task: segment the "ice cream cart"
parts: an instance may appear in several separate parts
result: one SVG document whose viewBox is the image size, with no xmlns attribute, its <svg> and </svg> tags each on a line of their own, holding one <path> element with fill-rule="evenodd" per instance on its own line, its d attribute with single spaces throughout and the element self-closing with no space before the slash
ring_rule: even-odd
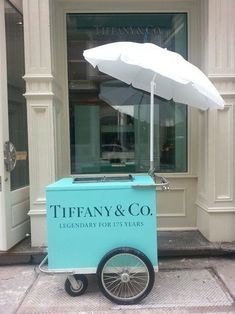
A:
<svg viewBox="0 0 235 314">
<path fill-rule="evenodd" d="M 46 187 L 48 238 L 48 272 L 63 273 L 68 273 L 69 275 L 65 282 L 65 290 L 72 296 L 77 296 L 84 293 L 88 285 L 87 274 L 96 274 L 100 289 L 107 298 L 118 304 L 131 304 L 140 301 L 151 291 L 154 283 L 154 273 L 158 268 L 156 225 L 156 183 L 150 175 L 125 175 L 117 177 L 82 177 L 62 179 Z M 165 188 L 166 182 L 160 183 Z"/>
<path fill-rule="evenodd" d="M 92 66 L 100 71 L 133 87 L 150 93 L 150 175 L 132 175 L 116 177 L 83 177 L 63 179 L 47 187 L 48 260 L 48 271 L 70 273 L 65 283 L 65 290 L 72 296 L 80 295 L 86 290 L 88 282 L 85 275 L 96 273 L 99 287 L 106 297 L 119 304 L 131 304 L 142 300 L 152 289 L 154 282 L 154 272 L 158 267 L 156 227 L 156 183 L 154 173 L 154 95 L 205 110 L 210 109 L 220 109 L 224 108 L 224 102 L 218 92 L 205 75 L 197 68 L 188 62 L 178 54 L 149 43 L 142 44 L 127 42 L 116 42 L 85 50 L 83 54 L 85 58 Z M 163 177 L 160 184 L 163 188 L 167 187 L 168 183 Z"/>
</svg>

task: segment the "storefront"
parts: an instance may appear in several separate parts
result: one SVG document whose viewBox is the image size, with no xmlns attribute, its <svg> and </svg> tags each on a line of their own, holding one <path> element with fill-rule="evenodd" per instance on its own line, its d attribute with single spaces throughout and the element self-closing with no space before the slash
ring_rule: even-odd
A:
<svg viewBox="0 0 235 314">
<path fill-rule="evenodd" d="M 8 140 L 16 142 L 17 167 L 10 173 L 2 162 L 1 167 L 1 223 L 6 226 L 6 213 L 12 212 L 8 219 L 8 230 L 23 225 L 22 233 L 17 239 L 21 239 L 28 226 L 27 211 L 30 218 L 32 246 L 46 246 L 46 233 L 45 186 L 59 178 L 77 174 L 144 173 L 149 170 L 149 95 L 131 88 L 91 68 L 85 61 L 82 55 L 84 49 L 115 41 L 152 42 L 168 49 L 178 52 L 191 62 L 203 69 L 224 97 L 226 104 L 224 111 L 202 112 L 177 103 L 155 97 L 155 168 L 158 173 L 162 173 L 170 180 L 171 190 L 165 194 L 158 190 L 158 230 L 199 230 L 211 241 L 235 241 L 234 160 L 234 115 L 233 110 L 235 94 L 234 27 L 233 13 L 235 9 L 233 0 L 193 0 L 108 1 L 54 1 L 46 0 L 34 1 L 24 0 L 22 7 L 20 1 L 15 1 L 14 5 L 23 13 L 24 25 L 25 71 L 27 115 L 22 111 L 20 121 L 20 126 L 28 125 L 28 143 L 24 140 L 19 149 L 17 145 L 20 140 L 13 135 L 18 122 L 10 119 L 10 96 L 9 81 L 1 91 L 1 103 L 8 97 L 8 113 L 6 108 L 0 112 L 1 121 L 9 121 L 5 128 L 1 139 L 3 143 Z M 7 19 L 6 7 L 11 6 L 10 2 L 1 0 L 1 5 L 5 10 L 5 19 Z M 0 79 L 6 82 L 6 75 L 10 65 L 5 61 L 6 73 Z M 1 45 L 8 45 L 3 33 L 1 34 Z M 15 200 L 13 196 L 15 191 L 24 198 Z M 18 217 L 17 225 L 13 226 L 11 217 Z M 29 158 L 29 186 L 28 188 L 27 163 Z M 9 56 L 2 56 L 2 60 L 8 60 Z M 30 205 L 26 202 L 29 194 Z M 1 23 L 5 23 L 3 13 Z M 4 247 L 9 248 L 14 241 Z M 16 169 L 24 166 L 24 170 Z"/>
</svg>

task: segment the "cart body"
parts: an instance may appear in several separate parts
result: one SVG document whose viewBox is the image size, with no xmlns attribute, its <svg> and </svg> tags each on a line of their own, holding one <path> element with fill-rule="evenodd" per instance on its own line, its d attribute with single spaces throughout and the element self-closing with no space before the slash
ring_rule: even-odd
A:
<svg viewBox="0 0 235 314">
<path fill-rule="evenodd" d="M 72 271 L 82 274 L 95 273 L 100 261 L 105 254 L 113 249 L 121 247 L 130 247 L 141 251 L 147 256 L 156 270 L 158 265 L 157 248 L 156 221 L 156 184 L 150 175 L 137 175 L 125 180 L 113 180 L 98 178 L 90 180 L 77 181 L 72 178 L 68 178 L 62 179 L 46 187 L 47 211 L 48 241 L 48 269 L 51 271 Z"/>
</svg>

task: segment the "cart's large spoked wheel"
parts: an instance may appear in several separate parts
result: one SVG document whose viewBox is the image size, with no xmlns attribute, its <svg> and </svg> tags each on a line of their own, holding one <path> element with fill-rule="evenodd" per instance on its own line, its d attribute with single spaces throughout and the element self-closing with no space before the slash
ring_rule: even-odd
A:
<svg viewBox="0 0 235 314">
<path fill-rule="evenodd" d="M 124 247 L 115 249 L 110 252 L 103 257 L 97 269 L 97 275 L 99 287 L 103 294 L 112 301 L 118 304 L 133 304 L 138 302 L 148 295 L 152 288 L 154 283 L 154 270 L 151 262 L 143 253 L 136 249 Z"/>
<path fill-rule="evenodd" d="M 86 290 L 88 286 L 88 280 L 86 276 L 82 274 L 76 274 L 74 275 L 68 276 L 68 277 L 65 282 L 65 290 L 69 295 L 74 297 L 82 295 Z"/>
</svg>

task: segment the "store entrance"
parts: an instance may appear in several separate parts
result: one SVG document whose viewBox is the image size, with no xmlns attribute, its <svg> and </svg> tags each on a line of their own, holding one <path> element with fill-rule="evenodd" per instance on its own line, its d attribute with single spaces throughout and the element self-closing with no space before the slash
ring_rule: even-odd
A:
<svg viewBox="0 0 235 314">
<path fill-rule="evenodd" d="M 0 78 L 0 140 L 1 144 L 0 155 L 0 179 L 0 250 L 7 250 L 24 238 L 29 231 L 29 219 L 28 215 L 29 207 L 29 181 L 28 158 L 27 116 L 25 99 L 23 95 L 25 91 L 25 86 L 23 78 L 24 72 L 23 19 L 22 15 L 7 1 L 0 0 L 0 41 L 2 46 L 0 50 L 1 71 Z"/>
</svg>

